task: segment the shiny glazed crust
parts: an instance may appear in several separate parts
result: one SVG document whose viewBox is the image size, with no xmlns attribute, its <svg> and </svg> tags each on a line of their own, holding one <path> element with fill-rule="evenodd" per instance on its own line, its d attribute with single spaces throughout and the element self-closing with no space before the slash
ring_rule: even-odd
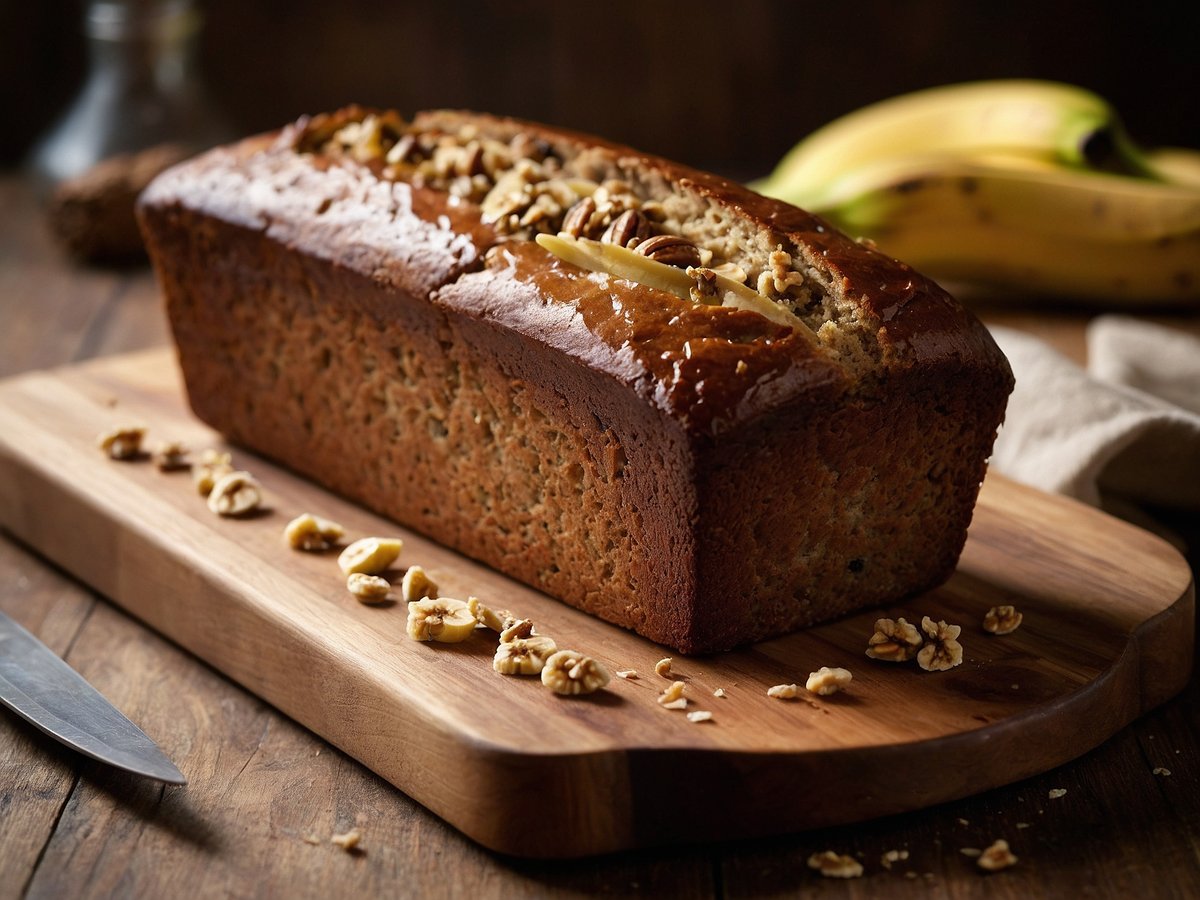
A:
<svg viewBox="0 0 1200 900">
<path fill-rule="evenodd" d="M 416 117 L 415 126 L 454 129 L 464 122 L 502 136 L 525 133 L 556 145 L 580 147 L 679 191 L 808 258 L 869 339 L 870 357 L 854 357 L 747 310 L 696 304 L 660 290 L 576 268 L 526 240 L 506 240 L 481 220 L 478 206 L 436 189 L 382 177 L 377 167 L 296 152 L 293 128 L 213 151 L 166 172 L 144 194 L 138 212 L 163 290 L 191 402 L 198 416 L 231 437 L 372 508 L 570 603 L 684 652 L 725 650 L 940 584 L 957 560 L 1011 383 L 1009 367 L 981 325 L 938 287 L 906 267 L 837 233 L 818 218 L 706 174 L 592 138 L 505 119 L 437 111 Z"/>
</svg>

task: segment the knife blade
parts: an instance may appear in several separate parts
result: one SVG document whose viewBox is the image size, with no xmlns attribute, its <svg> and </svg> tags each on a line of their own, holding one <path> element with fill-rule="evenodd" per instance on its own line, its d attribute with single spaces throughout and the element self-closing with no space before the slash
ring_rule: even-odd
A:
<svg viewBox="0 0 1200 900">
<path fill-rule="evenodd" d="M 81 676 L 44 644 L 5 613 L 0 612 L 0 702 L 43 732 L 86 756 L 127 771 L 172 784 L 186 784 L 186 778 L 147 735 L 119 711 Z"/>
</svg>

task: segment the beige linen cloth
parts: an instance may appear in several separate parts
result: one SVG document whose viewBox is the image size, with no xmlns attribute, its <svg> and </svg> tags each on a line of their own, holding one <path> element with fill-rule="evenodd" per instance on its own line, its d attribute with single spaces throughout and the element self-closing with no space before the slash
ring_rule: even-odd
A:
<svg viewBox="0 0 1200 900">
<path fill-rule="evenodd" d="M 1000 326 L 990 329 L 1013 367 L 1016 384 L 994 452 L 992 467 L 1012 478 L 1047 491 L 1064 494 L 1138 521 L 1136 510 L 1150 508 L 1200 509 L 1200 341 L 1187 333 L 1123 316 L 1111 315 L 1095 318 L 1087 330 L 1087 370 L 1082 368 L 1030 335 Z"/>
</svg>

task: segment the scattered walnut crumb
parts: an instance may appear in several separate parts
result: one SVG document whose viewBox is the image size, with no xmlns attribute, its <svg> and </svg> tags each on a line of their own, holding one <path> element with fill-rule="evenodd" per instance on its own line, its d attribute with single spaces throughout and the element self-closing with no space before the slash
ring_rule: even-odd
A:
<svg viewBox="0 0 1200 900">
<path fill-rule="evenodd" d="M 960 817 L 956 819 L 957 823 L 963 826 L 967 826 L 970 824 L 968 820 L 964 818 Z"/>
<path fill-rule="evenodd" d="M 834 878 L 850 878 L 861 877 L 863 873 L 863 866 L 849 855 L 838 854 L 832 850 L 810 855 L 808 862 L 808 867 L 819 871 L 822 876 Z"/>
<path fill-rule="evenodd" d="M 681 697 L 675 700 L 667 702 L 661 704 L 664 709 L 673 710 L 682 710 L 687 708 L 688 704 L 688 699 L 685 697 Z"/>
<path fill-rule="evenodd" d="M 322 551 L 328 549 L 345 534 L 341 524 L 320 518 L 308 513 L 304 513 L 292 519 L 285 527 L 284 536 L 287 544 L 293 549 L 309 552 Z"/>
<path fill-rule="evenodd" d="M 576 695 L 593 693 L 607 685 L 610 679 L 608 672 L 602 664 L 592 658 L 573 650 L 559 650 L 546 660 L 541 672 L 542 683 L 556 693 L 562 695 Z"/>
<path fill-rule="evenodd" d="M 806 683 L 806 690 L 812 693 L 825 696 L 834 694 L 849 684 L 852 680 L 852 673 L 843 668 L 822 667 L 815 672 L 810 673 Z"/>
<path fill-rule="evenodd" d="M 710 721 L 714 718 L 712 712 L 698 710 L 696 711 L 689 712 L 685 715 L 689 722 L 696 723 L 701 723 Z"/>
<path fill-rule="evenodd" d="M 876 620 L 874 633 L 869 639 L 866 655 L 871 658 L 892 662 L 905 662 L 915 657 L 923 642 L 922 638 L 916 627 L 902 617 L 897 619 L 883 618 Z"/>
<path fill-rule="evenodd" d="M 962 847 L 959 852 L 963 855 L 972 858 L 976 858 L 981 856 L 983 852 L 981 849 L 972 847 Z"/>
<path fill-rule="evenodd" d="M 509 616 L 503 624 L 504 626 L 500 633 L 499 639 L 502 644 L 531 637 L 534 632 L 534 623 L 528 618 L 519 619 Z"/>
<path fill-rule="evenodd" d="M 478 623 L 498 633 L 503 631 L 505 620 L 512 617 L 506 612 L 495 610 L 481 602 L 477 597 L 469 596 L 467 601 L 469 609 L 476 619 Z M 431 581 L 427 589 L 432 591 L 436 594 L 437 588 Z M 409 587 L 415 594 L 417 586 L 414 585 Z M 410 567 L 410 572 L 415 568 L 420 570 L 420 567 Z M 420 576 L 414 575 L 414 581 Z M 424 575 L 423 569 L 420 575 Z M 406 571 L 406 580 L 408 575 Z"/>
<path fill-rule="evenodd" d="M 493 664 L 494 671 L 506 675 L 531 675 L 540 673 L 546 662 L 558 649 L 555 641 L 551 637 L 540 635 L 532 635 L 529 637 L 500 642 L 494 655 Z"/>
<path fill-rule="evenodd" d="M 663 691 L 657 699 L 660 705 L 666 705 L 683 699 L 686 707 L 686 699 L 682 697 L 685 689 L 685 683 L 681 681 L 674 681 L 670 686 Z M 683 708 L 681 707 L 669 707 L 672 708 Z"/>
<path fill-rule="evenodd" d="M 1067 790 L 1062 788 L 1056 788 L 1048 790 L 1048 799 L 1057 799 L 1067 795 Z"/>
<path fill-rule="evenodd" d="M 239 517 L 258 509 L 262 502 L 262 494 L 261 485 L 250 473 L 242 471 L 234 471 L 220 477 L 212 487 L 207 498 L 207 506 L 213 512 L 224 517 Z"/>
<path fill-rule="evenodd" d="M 918 873 L 911 870 L 905 871 L 905 878 L 914 880 L 920 877 Z"/>
<path fill-rule="evenodd" d="M 669 657 L 659 660 L 655 665 L 655 673 L 663 677 L 668 677 L 671 673 L 673 659 Z"/>
<path fill-rule="evenodd" d="M 639 678 L 637 671 L 632 669 L 627 670 L 620 670 L 615 673 L 617 677 L 629 680 L 635 680 Z"/>
<path fill-rule="evenodd" d="M 97 437 L 97 446 L 111 458 L 115 460 L 130 460 L 136 458 L 141 452 L 142 442 L 147 431 L 145 427 L 128 425 L 115 428 Z"/>
<path fill-rule="evenodd" d="M 880 862 L 884 869 L 890 870 L 895 862 L 909 859 L 909 850 L 897 850 L 893 849 L 885 852 L 881 857 Z"/>
<path fill-rule="evenodd" d="M 718 687 L 711 693 L 714 697 L 723 699 L 727 697 L 726 691 L 722 688 Z"/>
<path fill-rule="evenodd" d="M 977 865 L 987 871 L 998 871 L 1015 865 L 1019 858 L 1012 853 L 1007 842 L 1003 839 L 999 839 L 983 851 L 977 860 Z"/>
<path fill-rule="evenodd" d="M 375 604 L 384 602 L 388 599 L 391 588 L 390 583 L 383 577 L 361 573 L 353 573 L 348 576 L 347 583 L 347 589 L 361 602 L 365 604 Z"/>
<path fill-rule="evenodd" d="M 303 841 L 311 845 L 320 845 L 322 842 L 320 837 L 311 833 L 302 837 Z"/>
<path fill-rule="evenodd" d="M 202 452 L 199 464 L 193 467 L 193 479 L 198 493 L 202 496 L 208 496 L 217 480 L 233 471 L 231 453 L 208 449 Z"/>
<path fill-rule="evenodd" d="M 1173 773 L 1168 768 L 1162 767 L 1156 767 L 1152 770 L 1152 774 L 1158 776 L 1169 776 Z"/>
<path fill-rule="evenodd" d="M 985 616 L 983 622 L 983 628 L 990 633 L 998 635 L 1006 635 L 1016 630 L 1022 622 L 1023 616 L 1013 605 L 1002 605 L 991 608 Z"/>
<path fill-rule="evenodd" d="M 767 696 L 778 699 L 792 699 L 796 697 L 798 693 L 798 689 L 796 684 L 780 684 L 770 687 L 767 691 Z"/>
<path fill-rule="evenodd" d="M 176 471 L 190 468 L 191 464 L 188 458 L 189 450 L 179 441 L 159 441 L 151 454 L 151 461 L 162 472 Z"/>
<path fill-rule="evenodd" d="M 1026 829 L 1031 827 L 1030 823 L 1022 822 L 1018 822 L 1015 827 L 1020 830 Z"/>
<path fill-rule="evenodd" d="M 945 671 L 961 664 L 963 657 L 963 648 L 957 639 L 961 632 L 961 626 L 948 624 L 943 620 L 935 623 L 929 616 L 923 616 L 921 627 L 929 640 L 917 655 L 917 661 L 921 668 L 927 671 Z"/>
<path fill-rule="evenodd" d="M 353 828 L 346 832 L 334 834 L 329 841 L 347 851 L 351 851 L 359 847 L 362 837 L 361 829 Z"/>
</svg>

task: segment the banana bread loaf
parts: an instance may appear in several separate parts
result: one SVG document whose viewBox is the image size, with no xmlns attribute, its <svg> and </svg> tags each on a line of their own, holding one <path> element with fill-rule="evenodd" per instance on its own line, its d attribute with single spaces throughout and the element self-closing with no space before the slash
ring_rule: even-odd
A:
<svg viewBox="0 0 1200 900">
<path fill-rule="evenodd" d="M 207 153 L 162 174 L 140 198 L 139 217 L 162 288 L 192 408 L 225 435 L 349 497 L 579 608 L 686 653 L 727 649 L 926 590 L 947 578 L 956 564 L 1013 377 L 984 327 L 942 290 L 908 267 L 832 230 L 821 219 L 717 177 L 584 135 L 483 115 L 438 110 L 413 118 L 353 107 Z"/>
</svg>

